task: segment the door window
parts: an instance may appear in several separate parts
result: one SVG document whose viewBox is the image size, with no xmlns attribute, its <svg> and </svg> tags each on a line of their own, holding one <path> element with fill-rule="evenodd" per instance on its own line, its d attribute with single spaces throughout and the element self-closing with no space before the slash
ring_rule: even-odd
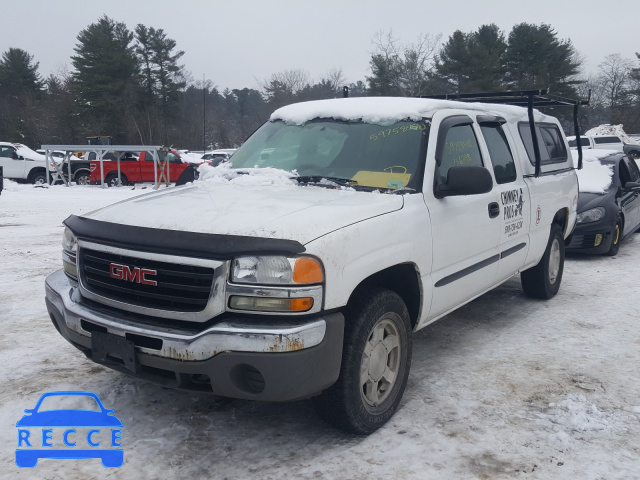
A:
<svg viewBox="0 0 640 480">
<path fill-rule="evenodd" d="M 17 155 L 14 155 L 16 152 L 15 148 L 8 146 L 0 146 L 0 157 L 13 158 Z"/>
<path fill-rule="evenodd" d="M 458 125 L 450 128 L 447 133 L 441 162 L 437 169 L 437 173 L 442 181 L 446 181 L 447 175 L 450 168 L 454 166 L 483 166 L 483 161 L 480 152 L 477 140 L 471 125 Z"/>
<path fill-rule="evenodd" d="M 624 161 L 628 168 L 630 181 L 633 182 L 640 182 L 640 171 L 638 168 L 637 164 L 632 160 L 624 159 Z"/>
<path fill-rule="evenodd" d="M 487 145 L 493 166 L 496 182 L 499 184 L 509 183 L 515 181 L 517 177 L 516 172 L 515 163 L 503 130 L 499 123 L 493 124 L 481 124 L 481 130 Z"/>
</svg>

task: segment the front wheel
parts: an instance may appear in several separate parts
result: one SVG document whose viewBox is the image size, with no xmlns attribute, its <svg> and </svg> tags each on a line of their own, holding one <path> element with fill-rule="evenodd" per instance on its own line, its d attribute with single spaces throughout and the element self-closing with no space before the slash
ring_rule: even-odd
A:
<svg viewBox="0 0 640 480">
<path fill-rule="evenodd" d="M 619 252 L 621 236 L 622 236 L 623 223 L 621 217 L 618 217 L 616 221 L 615 227 L 613 233 L 610 249 L 606 253 L 606 255 L 611 256 L 615 256 Z"/>
<path fill-rule="evenodd" d="M 31 181 L 33 185 L 41 185 L 48 184 L 48 180 L 46 174 L 43 172 L 40 172 L 36 173 L 32 176 Z"/>
<path fill-rule="evenodd" d="M 565 257 L 565 248 L 562 232 L 560 225 L 554 223 L 551 227 L 550 237 L 546 249 L 542 258 L 537 265 L 521 273 L 521 283 L 525 294 L 531 297 L 544 299 L 548 299 L 556 295 L 559 289 L 562 277 Z"/>
<path fill-rule="evenodd" d="M 358 434 L 370 434 L 384 424 L 396 412 L 405 388 L 410 368 L 412 347 L 411 324 L 407 308 L 398 294 L 386 289 L 369 287 L 356 292 L 345 311 L 345 335 L 341 369 L 338 381 L 319 396 L 314 398 L 314 403 L 320 415 L 328 422 L 344 430 Z"/>
</svg>

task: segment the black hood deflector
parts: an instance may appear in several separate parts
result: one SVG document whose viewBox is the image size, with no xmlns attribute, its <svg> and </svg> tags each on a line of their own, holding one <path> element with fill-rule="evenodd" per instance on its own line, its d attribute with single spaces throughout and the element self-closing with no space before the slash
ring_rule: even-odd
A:
<svg viewBox="0 0 640 480">
<path fill-rule="evenodd" d="M 305 247 L 299 242 L 292 240 L 231 235 L 211 234 L 133 226 L 100 221 L 71 215 L 63 223 L 80 239 L 111 246 L 140 251 L 218 260 L 226 260 L 243 255 L 294 255 L 305 251 Z"/>
</svg>

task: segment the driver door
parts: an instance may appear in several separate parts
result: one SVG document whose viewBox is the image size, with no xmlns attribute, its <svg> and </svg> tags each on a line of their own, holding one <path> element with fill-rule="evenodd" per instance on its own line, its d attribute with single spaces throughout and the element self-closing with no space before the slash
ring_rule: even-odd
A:
<svg viewBox="0 0 640 480">
<path fill-rule="evenodd" d="M 3 176 L 6 178 L 12 178 L 21 179 L 25 178 L 25 172 L 26 164 L 25 160 L 18 156 L 16 149 L 12 146 L 2 145 L 0 148 L 0 164 L 3 168 Z"/>
<path fill-rule="evenodd" d="M 432 228 L 432 280 L 433 298 L 429 317 L 434 318 L 446 313 L 488 289 L 495 283 L 499 257 L 498 247 L 502 224 L 499 217 L 499 192 L 494 188 L 486 193 L 455 196 L 437 197 L 436 192 L 439 183 L 446 183 L 448 170 L 455 166 L 477 166 L 492 169 L 488 159 L 483 158 L 478 140 L 480 133 L 477 123 L 467 115 L 455 115 L 443 118 L 438 126 L 435 115 L 432 130 L 437 135 L 436 156 L 431 186 L 429 177 L 425 175 L 424 195 L 429 211 Z"/>
</svg>

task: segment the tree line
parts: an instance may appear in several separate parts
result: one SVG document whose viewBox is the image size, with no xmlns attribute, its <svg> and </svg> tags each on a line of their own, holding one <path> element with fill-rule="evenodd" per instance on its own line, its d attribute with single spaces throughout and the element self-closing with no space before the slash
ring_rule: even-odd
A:
<svg viewBox="0 0 640 480">
<path fill-rule="evenodd" d="M 111 135 L 115 144 L 166 145 L 196 150 L 239 146 L 277 108 L 293 102 L 341 97 L 344 86 L 348 86 L 350 96 L 414 96 L 451 93 L 491 92 L 548 88 L 552 94 L 570 98 L 585 98 L 590 95 L 591 107 L 582 109 L 581 119 L 583 131 L 601 123 L 624 124 L 627 133 L 640 132 L 640 53 L 634 61 L 613 53 L 605 58 L 594 75 L 584 76 L 583 59 L 569 40 L 561 39 L 550 25 L 519 23 L 507 35 L 494 24 L 483 25 L 473 32 L 456 31 L 443 43 L 441 35 L 423 34 L 413 43 L 401 44 L 390 31 L 375 34 L 370 61 L 370 76 L 348 83 L 339 67 L 314 80 L 302 69 L 285 70 L 259 82 L 258 88 L 226 89 L 220 92 L 210 80 L 195 81 L 179 60 L 184 54 L 164 30 L 139 24 L 131 31 L 125 24 L 104 16 L 80 31 L 71 61 L 72 69 L 43 77 L 38 73 L 39 64 L 27 51 L 10 47 L 0 58 L 0 140 L 18 142 L 34 147 L 44 144 L 84 144 L 88 135 Z"/>
</svg>

